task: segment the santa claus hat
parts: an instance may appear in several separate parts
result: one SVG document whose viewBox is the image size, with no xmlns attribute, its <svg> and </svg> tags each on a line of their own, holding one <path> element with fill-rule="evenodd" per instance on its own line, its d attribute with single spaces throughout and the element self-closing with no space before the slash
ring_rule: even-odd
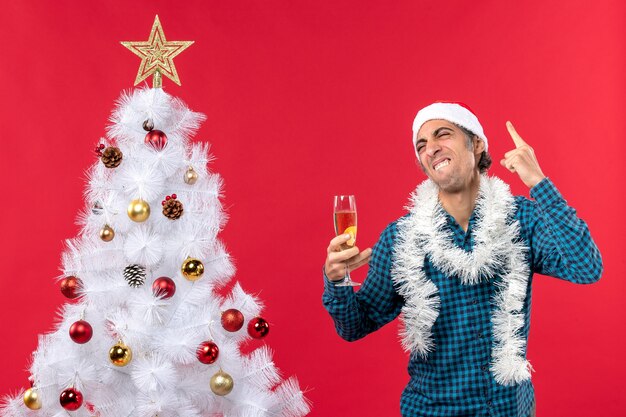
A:
<svg viewBox="0 0 626 417">
<path fill-rule="evenodd" d="M 478 119 L 471 109 L 465 104 L 457 102 L 437 102 L 425 107 L 418 112 L 413 123 L 413 142 L 414 150 L 417 140 L 417 135 L 421 127 L 426 121 L 440 119 L 445 120 L 458 125 L 470 131 L 483 140 L 485 145 L 485 152 L 488 148 L 488 140 Z"/>
</svg>

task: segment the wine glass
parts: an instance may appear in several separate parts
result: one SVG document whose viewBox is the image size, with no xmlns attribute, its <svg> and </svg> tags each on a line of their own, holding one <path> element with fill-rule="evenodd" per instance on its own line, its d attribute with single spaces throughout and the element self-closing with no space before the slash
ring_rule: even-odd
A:
<svg viewBox="0 0 626 417">
<path fill-rule="evenodd" d="M 334 214 L 334 222 L 335 232 L 337 236 L 344 234 L 350 234 L 351 238 L 346 243 L 342 245 L 342 249 L 347 249 L 352 247 L 355 245 L 357 230 L 357 219 L 356 204 L 354 195 L 338 195 L 334 197 L 334 206 L 333 210 Z M 346 271 L 344 280 L 335 284 L 337 286 L 358 286 L 362 284 L 351 281 L 348 264 L 346 261 L 345 269 Z"/>
</svg>

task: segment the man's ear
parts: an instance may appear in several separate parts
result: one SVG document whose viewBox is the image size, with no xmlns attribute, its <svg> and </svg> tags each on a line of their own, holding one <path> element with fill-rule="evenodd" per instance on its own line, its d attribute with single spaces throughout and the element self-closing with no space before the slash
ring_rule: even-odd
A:
<svg viewBox="0 0 626 417">
<path fill-rule="evenodd" d="M 477 155 L 482 153 L 485 149 L 485 145 L 484 140 L 483 140 L 477 136 L 475 136 L 473 137 L 474 145 L 474 153 L 477 154 Z"/>
</svg>

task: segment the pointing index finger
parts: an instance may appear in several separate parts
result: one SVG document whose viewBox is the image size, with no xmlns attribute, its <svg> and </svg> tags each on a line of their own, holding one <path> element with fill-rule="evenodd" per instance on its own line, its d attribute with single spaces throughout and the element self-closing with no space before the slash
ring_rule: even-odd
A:
<svg viewBox="0 0 626 417">
<path fill-rule="evenodd" d="M 526 145 L 526 143 L 517 132 L 515 128 L 511 122 L 507 120 L 506 125 L 507 129 L 515 144 L 516 148 Z"/>
</svg>

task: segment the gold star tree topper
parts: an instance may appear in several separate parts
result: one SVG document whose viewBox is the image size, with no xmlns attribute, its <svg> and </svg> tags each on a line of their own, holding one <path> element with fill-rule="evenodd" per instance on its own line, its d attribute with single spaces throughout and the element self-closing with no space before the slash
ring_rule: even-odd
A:
<svg viewBox="0 0 626 417">
<path fill-rule="evenodd" d="M 120 43 L 142 59 L 134 85 L 136 85 L 154 73 L 153 88 L 161 88 L 161 73 L 180 86 L 181 84 L 173 60 L 180 53 L 194 43 L 193 41 L 167 41 L 164 34 L 158 15 L 156 15 L 150 34 L 148 41 L 124 41 Z"/>
</svg>

